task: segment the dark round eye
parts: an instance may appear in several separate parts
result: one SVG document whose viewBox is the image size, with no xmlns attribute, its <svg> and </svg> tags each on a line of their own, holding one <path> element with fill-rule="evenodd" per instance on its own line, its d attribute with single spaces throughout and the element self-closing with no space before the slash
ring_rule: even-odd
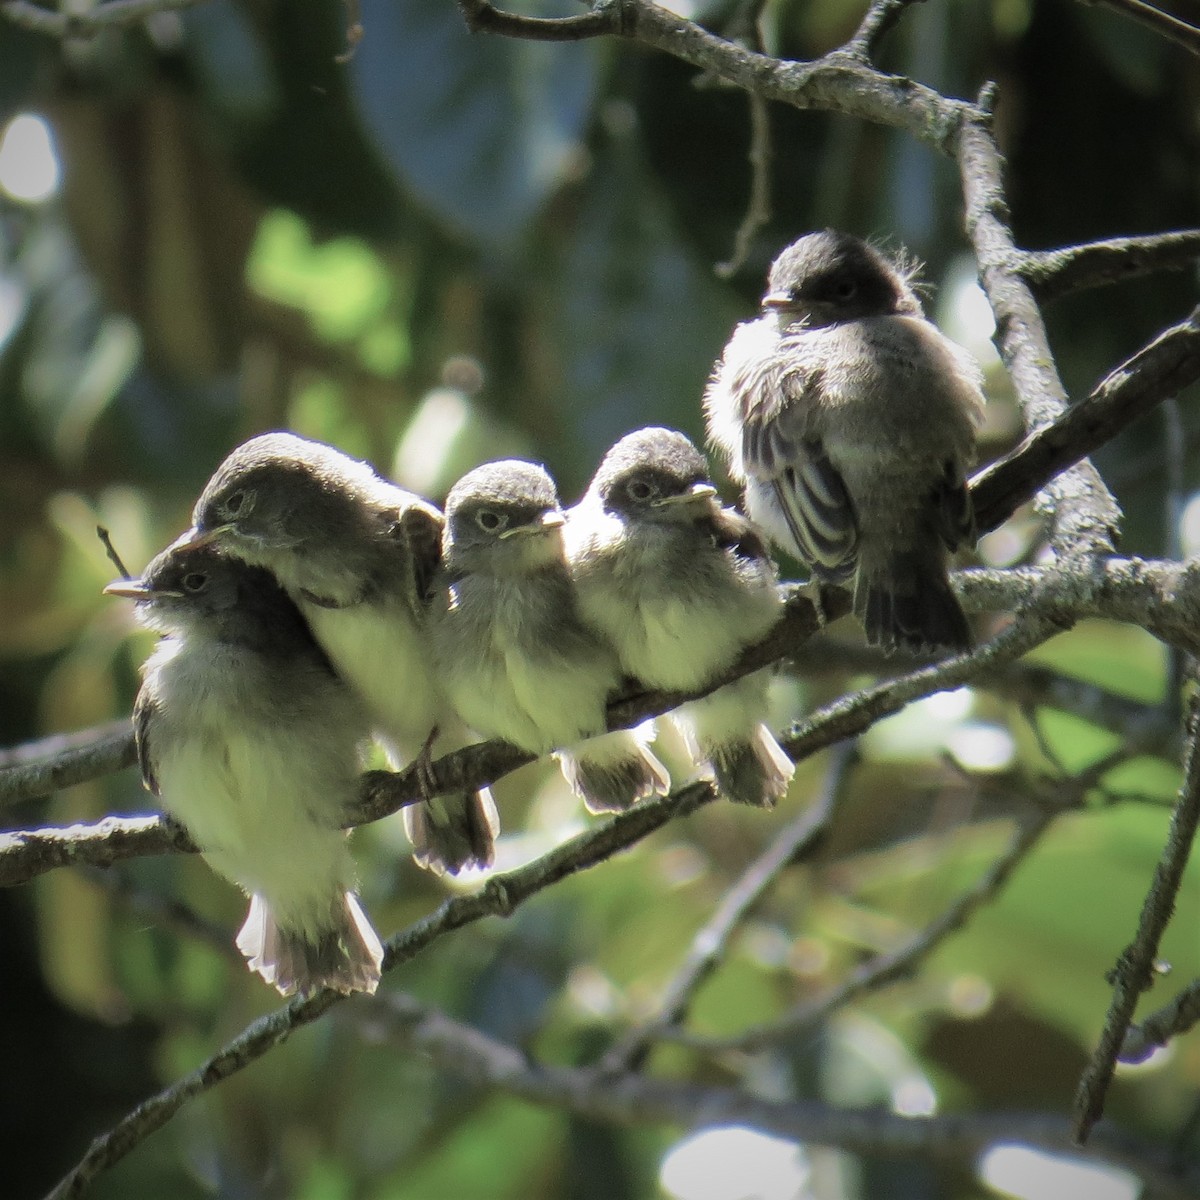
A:
<svg viewBox="0 0 1200 1200">
<path fill-rule="evenodd" d="M 506 523 L 506 518 L 501 514 L 489 509 L 481 509 L 475 515 L 476 522 L 485 532 L 495 532 L 501 529 Z"/>
<path fill-rule="evenodd" d="M 222 506 L 226 514 L 236 516 L 244 507 L 248 508 L 247 502 L 248 496 L 247 492 L 243 490 L 236 490 L 228 495 L 224 500 Z"/>
<path fill-rule="evenodd" d="M 841 301 L 845 301 L 851 299 L 857 294 L 858 288 L 857 282 L 851 278 L 843 278 L 836 282 L 833 290 L 835 298 Z"/>
<path fill-rule="evenodd" d="M 640 501 L 648 500 L 657 493 L 658 489 L 646 480 L 640 479 L 633 479 L 628 482 L 626 489 L 632 499 Z"/>
<path fill-rule="evenodd" d="M 207 574 L 200 572 L 190 572 L 183 577 L 182 584 L 186 591 L 195 593 L 204 589 L 208 582 L 208 578 Z"/>
</svg>

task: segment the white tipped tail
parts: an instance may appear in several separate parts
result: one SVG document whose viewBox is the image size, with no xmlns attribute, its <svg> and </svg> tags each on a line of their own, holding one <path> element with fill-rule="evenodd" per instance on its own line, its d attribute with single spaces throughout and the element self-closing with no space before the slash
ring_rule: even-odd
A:
<svg viewBox="0 0 1200 1200">
<path fill-rule="evenodd" d="M 647 746 L 655 732 L 653 722 L 646 722 L 632 730 L 623 730 L 601 735 L 570 749 L 556 752 L 565 779 L 592 813 L 625 811 L 641 800 L 669 793 L 671 776 Z"/>
<path fill-rule="evenodd" d="M 404 826 L 413 848 L 413 857 L 418 864 L 435 874 L 457 874 L 468 867 L 487 868 L 494 862 L 495 842 L 499 827 L 497 811 L 490 789 L 484 788 L 475 793 L 438 797 L 407 806 L 403 811 Z"/>
<path fill-rule="evenodd" d="M 249 967 L 285 996 L 328 988 L 346 994 L 361 992 L 374 994 L 380 978 L 384 950 L 357 897 L 349 891 L 335 901 L 325 927 L 313 930 L 282 928 L 276 921 L 266 900 L 259 894 L 252 895 L 248 915 L 235 941 L 247 961 Z"/>
<path fill-rule="evenodd" d="M 769 673 L 760 671 L 725 686 L 703 699 L 685 704 L 671 716 L 683 735 L 697 766 L 710 768 L 721 793 L 734 802 L 765 808 L 771 808 L 785 795 L 795 766 L 763 721 L 768 708 Z"/>
</svg>

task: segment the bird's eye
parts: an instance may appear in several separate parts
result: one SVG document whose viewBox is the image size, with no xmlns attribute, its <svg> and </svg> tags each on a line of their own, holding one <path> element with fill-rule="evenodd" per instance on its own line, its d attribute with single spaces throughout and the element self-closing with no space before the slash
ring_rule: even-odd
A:
<svg viewBox="0 0 1200 1200">
<path fill-rule="evenodd" d="M 207 574 L 200 572 L 190 572 L 183 577 L 182 584 L 185 590 L 193 593 L 197 593 L 203 590 L 208 582 L 208 578 Z"/>
<path fill-rule="evenodd" d="M 857 282 L 851 278 L 843 278 L 836 282 L 833 290 L 835 298 L 840 301 L 846 301 L 854 298 L 858 290 Z"/>
<path fill-rule="evenodd" d="M 489 533 L 496 532 L 506 524 L 506 519 L 502 514 L 490 509 L 481 509 L 475 514 L 475 519 L 480 528 Z"/>
<path fill-rule="evenodd" d="M 244 515 L 249 512 L 253 504 L 253 494 L 250 490 L 240 489 L 229 494 L 222 503 L 222 507 L 226 515 L 231 516 Z"/>
<path fill-rule="evenodd" d="M 643 479 L 633 479 L 628 482 L 626 489 L 631 498 L 638 501 L 645 501 L 657 494 L 658 489 L 651 483 Z"/>
</svg>

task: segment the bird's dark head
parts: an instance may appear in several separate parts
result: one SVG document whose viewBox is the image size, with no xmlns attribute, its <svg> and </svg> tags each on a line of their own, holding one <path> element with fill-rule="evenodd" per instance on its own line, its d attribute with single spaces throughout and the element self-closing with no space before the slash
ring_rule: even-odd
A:
<svg viewBox="0 0 1200 1200">
<path fill-rule="evenodd" d="M 661 522 L 688 522 L 713 510 L 717 493 L 710 480 L 706 460 L 689 439 L 682 434 L 665 428 L 649 427 L 626 435 L 606 453 L 589 488 L 589 496 L 599 502 L 606 512 L 626 520 Z"/>
<path fill-rule="evenodd" d="M 194 508 L 191 541 L 196 544 L 216 544 L 253 562 L 270 563 L 272 556 L 304 546 L 336 545 L 354 533 L 364 506 L 383 484 L 370 466 L 321 443 L 309 441 L 289 433 L 277 432 L 257 436 L 232 451 L 209 480 Z"/>
<path fill-rule="evenodd" d="M 218 632 L 240 624 L 254 628 L 273 613 L 283 613 L 285 622 L 293 620 L 294 606 L 268 571 L 227 556 L 210 545 L 188 545 L 182 539 L 153 558 L 139 579 L 114 581 L 104 589 L 105 593 L 135 599 L 140 622 L 163 633 L 184 633 L 196 629 Z"/>
<path fill-rule="evenodd" d="M 444 554 L 447 566 L 452 570 L 488 573 L 527 570 L 562 556 L 561 527 L 565 521 L 554 482 L 542 466 L 516 459 L 485 464 L 465 474 L 450 491 L 445 504 Z"/>
<path fill-rule="evenodd" d="M 829 229 L 803 236 L 783 250 L 771 265 L 767 292 L 762 301 L 764 311 L 777 313 L 784 324 L 803 324 L 809 327 L 822 327 L 873 316 L 900 315 L 921 315 L 921 305 L 909 281 L 910 272 L 898 267 L 873 246 L 852 235 Z"/>
</svg>

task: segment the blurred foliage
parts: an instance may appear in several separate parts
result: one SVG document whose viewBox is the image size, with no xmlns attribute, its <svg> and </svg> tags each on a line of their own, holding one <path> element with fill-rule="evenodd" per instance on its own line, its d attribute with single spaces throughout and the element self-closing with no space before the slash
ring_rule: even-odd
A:
<svg viewBox="0 0 1200 1200">
<path fill-rule="evenodd" d="M 198 486 L 235 442 L 280 425 L 335 443 L 439 499 L 459 472 L 488 457 L 518 453 L 546 461 L 572 499 L 611 440 L 648 421 L 702 435 L 699 392 L 733 322 L 752 309 L 770 256 L 799 231 L 829 223 L 904 244 L 925 260 L 947 323 L 986 338 L 965 316 L 958 179 L 951 163 L 889 131 L 773 106 L 772 218 L 731 283 L 711 269 L 729 255 L 749 190 L 746 100 L 666 56 L 607 41 L 549 47 L 468 34 L 449 0 L 362 0 L 365 39 L 345 64 L 345 10 L 339 1 L 214 0 L 126 31 L 60 45 L 0 23 L 0 128 L 25 111 L 47 119 L 63 170 L 62 192 L 37 204 L 0 196 L 0 733 L 6 745 L 126 713 L 149 640 L 100 589 L 113 571 L 92 531 L 102 521 L 133 570 L 183 527 Z M 1088 812 L 1059 823 L 999 897 L 912 978 L 742 1069 L 742 1082 L 772 1095 L 818 1096 L 849 1104 L 891 1103 L 917 1080 L 945 1109 L 1064 1108 L 1108 1000 L 1103 976 L 1130 934 L 1165 833 L 1176 768 L 1147 756 L 1112 771 Z M 476 1089 L 405 1054 L 378 1051 L 378 1033 L 351 1003 L 190 1107 L 92 1189 L 102 1198 L 257 1196 L 306 1200 L 648 1196 L 677 1131 L 603 1129 Z M 198 861 L 136 861 L 119 872 L 139 892 L 182 900 L 221 932 L 214 942 L 154 920 L 91 877 L 60 872 L 0 899 L 5 964 L 0 1049 L 9 1080 L 0 1109 L 6 1196 L 39 1195 L 108 1123 L 273 1005 L 229 950 L 243 902 Z M 875 730 L 817 867 L 785 874 L 698 1000 L 696 1027 L 730 1033 L 837 983 L 872 951 L 893 947 L 943 910 L 1005 844 L 1007 807 L 947 768 L 940 755 L 989 740 L 997 796 L 1034 776 L 1097 762 L 1117 739 L 1088 720 L 975 692 L 905 712 Z M 958 96 L 997 78 L 1017 240 L 1033 248 L 1196 223 L 1199 175 L 1195 60 L 1116 14 L 1062 0 L 933 0 L 910 9 L 885 46 L 883 65 Z M 690 940 L 741 870 L 820 785 L 824 762 L 802 763 L 790 801 L 774 818 L 716 805 L 602 867 L 558 885 L 504 923 L 486 922 L 440 942 L 386 981 L 556 1062 L 591 1062 L 620 1024 L 651 1008 Z M 1193 279 L 1174 274 L 1066 299 L 1048 312 L 1052 342 L 1074 395 L 1193 304 Z M 1165 652 L 1145 634 L 1091 623 L 1053 641 L 1037 660 L 1150 705 L 1174 705 Z M 1170 545 L 1166 426 L 1150 418 L 1097 456 L 1127 512 L 1124 549 L 1154 555 Z M 429 912 L 446 886 L 413 868 L 395 820 L 356 834 L 367 906 L 385 934 Z M 1200 1044 L 1194 1036 L 1117 1086 L 1112 1113 L 1161 1143 L 1187 1120 L 1200 1079 Z M 534 766 L 501 783 L 502 867 L 544 852 L 582 820 L 549 771 Z M 983 1185 L 948 1169 L 824 1157 L 825 1197 L 976 1197 Z M 852 34 L 864 5 L 848 0 L 772 0 L 763 17 L 769 51 L 813 58 Z M 6 812 L 13 826 L 151 809 L 132 772 Z M 778 724 L 866 682 L 850 670 L 778 682 Z M 995 371 L 984 456 L 1002 451 L 1018 430 L 1001 375 Z M 1164 947 L 1180 981 L 1200 972 L 1200 946 L 1179 920 Z M 1015 521 L 994 561 L 1035 553 L 1035 528 Z M 693 1056 L 675 1048 L 656 1055 L 662 1071 L 692 1075 Z M 718 29 L 738 15 L 722 0 L 699 14 Z M 1183 437 L 1200 433 L 1194 397 L 1183 399 Z M 545 16 L 576 11 L 564 0 L 518 6 Z M 1200 486 L 1195 460 L 1179 458 L 1187 490 Z M 1195 912 L 1200 886 L 1190 881 L 1180 911 Z"/>
</svg>

